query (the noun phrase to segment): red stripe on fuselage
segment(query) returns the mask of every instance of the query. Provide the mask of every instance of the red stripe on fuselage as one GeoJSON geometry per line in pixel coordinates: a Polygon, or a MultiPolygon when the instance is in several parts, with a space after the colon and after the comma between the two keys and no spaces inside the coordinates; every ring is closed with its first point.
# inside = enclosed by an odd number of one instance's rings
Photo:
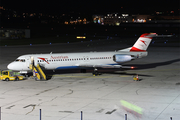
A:
{"type": "Polygon", "coordinates": [[[49,64],[49,62],[47,62],[45,58],[43,58],[37,57],[40,59],[44,61],[49,64]]]}

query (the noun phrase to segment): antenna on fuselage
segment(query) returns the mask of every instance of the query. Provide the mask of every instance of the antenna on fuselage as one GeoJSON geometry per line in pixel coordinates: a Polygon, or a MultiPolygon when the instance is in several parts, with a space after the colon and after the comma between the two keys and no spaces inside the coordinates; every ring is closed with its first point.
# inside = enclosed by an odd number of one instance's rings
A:
{"type": "Polygon", "coordinates": [[[52,54],[52,53],[53,52],[49,53],[52,54]]]}

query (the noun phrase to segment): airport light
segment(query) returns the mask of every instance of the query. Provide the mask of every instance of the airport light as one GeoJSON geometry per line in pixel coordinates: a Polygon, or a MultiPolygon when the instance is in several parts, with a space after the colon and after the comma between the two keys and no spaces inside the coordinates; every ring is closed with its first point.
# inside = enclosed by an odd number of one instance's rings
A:
{"type": "Polygon", "coordinates": [[[68,24],[67,20],[66,22],[65,20],[65,24],[68,24]]]}
{"type": "Polygon", "coordinates": [[[3,6],[0,6],[0,9],[4,10],[2,9],[4,9],[3,6]]]}
{"type": "Polygon", "coordinates": [[[86,37],[84,36],[78,36],[75,38],[80,39],[86,39],[86,37]]]}
{"type": "Polygon", "coordinates": [[[132,66],[131,69],[132,69],[136,68],[132,66]]]}

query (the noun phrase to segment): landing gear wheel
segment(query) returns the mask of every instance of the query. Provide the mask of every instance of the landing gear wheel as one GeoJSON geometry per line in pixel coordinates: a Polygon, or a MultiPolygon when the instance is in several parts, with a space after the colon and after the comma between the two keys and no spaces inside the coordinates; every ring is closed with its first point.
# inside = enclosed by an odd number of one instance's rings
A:
{"type": "Polygon", "coordinates": [[[93,74],[93,76],[95,76],[99,75],[99,72],[97,71],[95,71],[91,74],[93,74]]]}
{"type": "Polygon", "coordinates": [[[99,73],[98,71],[95,71],[95,74],[96,76],[100,74],[99,73]]]}

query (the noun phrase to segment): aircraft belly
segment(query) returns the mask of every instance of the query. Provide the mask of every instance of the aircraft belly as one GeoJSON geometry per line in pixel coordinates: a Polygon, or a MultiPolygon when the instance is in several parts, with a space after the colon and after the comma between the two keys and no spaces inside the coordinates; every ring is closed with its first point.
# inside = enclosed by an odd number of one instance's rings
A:
{"type": "Polygon", "coordinates": [[[77,69],[82,67],[76,66],[61,66],[56,68],[57,69],[77,69]]]}
{"type": "Polygon", "coordinates": [[[70,64],[69,63],[57,64],[55,67],[54,65],[54,69],[76,69],[81,68],[75,64],[78,64],[74,62],[70,64]]]}

